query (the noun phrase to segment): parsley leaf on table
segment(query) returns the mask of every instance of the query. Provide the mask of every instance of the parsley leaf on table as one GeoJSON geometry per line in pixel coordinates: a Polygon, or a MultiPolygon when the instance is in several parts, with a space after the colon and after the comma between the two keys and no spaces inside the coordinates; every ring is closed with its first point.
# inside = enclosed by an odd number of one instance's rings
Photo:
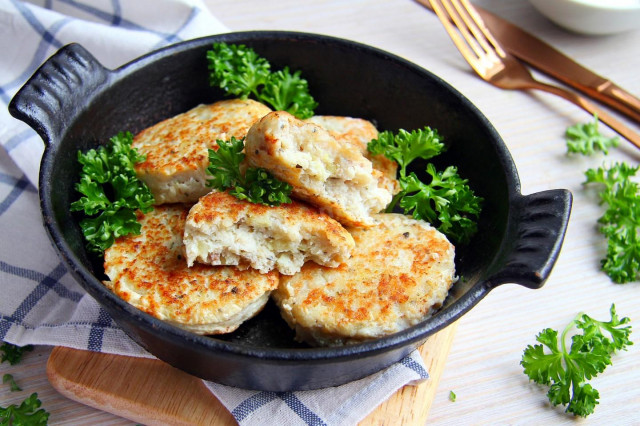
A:
{"type": "Polygon", "coordinates": [[[11,392],[21,391],[22,390],[18,385],[15,380],[12,374],[7,373],[3,375],[3,384],[8,383],[9,383],[11,392]]]}
{"type": "Polygon", "coordinates": [[[14,365],[20,362],[25,352],[34,350],[33,345],[19,346],[4,342],[0,347],[0,351],[4,353],[0,357],[0,363],[6,361],[13,365],[14,365]]]}
{"type": "Polygon", "coordinates": [[[264,58],[259,56],[254,50],[242,44],[238,45],[222,43],[214,43],[212,49],[207,52],[210,86],[219,87],[228,93],[245,99],[251,96],[258,101],[269,104],[276,110],[286,111],[301,119],[305,119],[313,116],[317,103],[309,93],[308,82],[300,76],[300,71],[291,72],[288,67],[272,73],[270,63],[264,58]]]}
{"type": "MultiPolygon", "coordinates": [[[[602,189],[599,193],[600,204],[606,206],[605,213],[597,220],[600,224],[600,231],[607,239],[607,249],[605,258],[601,260],[602,270],[616,283],[625,283],[635,281],[640,277],[640,188],[637,182],[632,180],[639,168],[620,161],[609,166],[604,165],[598,168],[590,168],[585,172],[586,180],[583,184],[587,186],[596,186],[602,189]]],[[[599,133],[598,126],[598,118],[594,114],[594,121],[590,123],[577,124],[568,128],[566,132],[567,153],[579,153],[585,155],[591,155],[598,151],[608,154],[609,149],[617,146],[619,142],[618,137],[608,138],[599,133]]]]}
{"type": "Polygon", "coordinates": [[[407,167],[418,158],[429,159],[438,155],[445,149],[439,132],[428,127],[409,132],[401,128],[396,134],[388,131],[381,132],[377,138],[368,143],[368,150],[375,155],[381,154],[399,164],[399,182],[401,190],[394,196],[386,211],[391,212],[397,206],[414,218],[427,221],[440,231],[458,243],[466,243],[477,230],[476,220],[479,216],[483,199],[475,196],[466,179],[461,179],[455,166],[449,166],[443,172],[438,172],[433,164],[429,163],[426,168],[426,173],[431,177],[428,183],[422,182],[415,173],[407,174],[407,167]]]}
{"type": "Polygon", "coordinates": [[[534,382],[549,386],[547,397],[553,405],[567,405],[566,411],[576,415],[585,417],[593,413],[600,397],[599,392],[587,382],[612,364],[610,356],[617,351],[624,350],[633,343],[629,339],[632,330],[627,317],[620,319],[616,312],[614,303],[610,308],[610,321],[598,321],[583,313],[576,316],[565,328],[559,338],[556,330],[549,328],[542,330],[536,337],[538,344],[529,346],[525,349],[520,363],[524,368],[524,373],[534,382]],[[583,333],[571,336],[571,346],[567,348],[567,335],[574,326],[583,333]]]}
{"type": "Polygon", "coordinates": [[[565,135],[566,139],[567,149],[569,153],[578,153],[586,155],[591,155],[598,151],[608,154],[609,148],[618,146],[620,140],[616,137],[610,138],[606,137],[599,132],[597,115],[594,115],[594,121],[587,123],[579,123],[567,128],[565,135]]]}
{"type": "Polygon", "coordinates": [[[229,141],[217,140],[218,150],[209,149],[209,165],[206,172],[213,177],[207,181],[207,185],[221,191],[229,190],[229,193],[239,199],[255,203],[274,206],[291,202],[290,194],[293,189],[290,185],[275,178],[267,170],[260,168],[247,168],[243,174],[239,168],[245,157],[244,150],[244,138],[238,139],[232,136],[229,141]]]}
{"type": "Polygon", "coordinates": [[[89,251],[101,253],[113,244],[116,238],[129,234],[139,234],[141,227],[137,220],[136,210],[146,213],[153,209],[154,198],[146,184],[138,179],[134,169],[135,164],[146,159],[132,146],[133,136],[128,132],[122,132],[111,138],[107,146],[101,146],[97,149],[92,149],[84,153],[78,151],[78,160],[83,166],[79,182],[76,185],[76,190],[84,196],[70,205],[71,211],[83,211],[86,216],[80,223],[89,251]]]}
{"type": "Polygon", "coordinates": [[[607,248],[606,257],[602,261],[602,268],[615,283],[625,283],[638,280],[640,276],[640,188],[637,182],[630,179],[636,175],[640,166],[631,166],[625,163],[615,163],[609,167],[605,166],[586,170],[586,185],[599,185],[602,189],[599,193],[600,203],[606,206],[604,214],[599,218],[600,230],[607,239],[607,248]]]}
{"type": "Polygon", "coordinates": [[[37,393],[33,393],[18,406],[13,404],[6,407],[0,407],[0,425],[46,425],[50,414],[45,410],[40,408],[41,402],[38,398],[37,393]]]}

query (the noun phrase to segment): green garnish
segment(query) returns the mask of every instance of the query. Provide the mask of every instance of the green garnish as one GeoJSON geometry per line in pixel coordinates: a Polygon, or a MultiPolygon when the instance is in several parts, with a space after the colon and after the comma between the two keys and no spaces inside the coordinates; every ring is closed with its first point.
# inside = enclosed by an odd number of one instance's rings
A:
{"type": "Polygon", "coordinates": [[[599,132],[598,125],[598,117],[594,114],[594,121],[582,124],[579,123],[567,128],[565,135],[568,153],[579,153],[585,155],[593,155],[597,150],[607,154],[610,148],[618,146],[620,140],[616,137],[610,138],[604,136],[599,132]]]}
{"type": "MultiPolygon", "coordinates": [[[[608,167],[590,168],[585,172],[586,180],[583,184],[603,188],[599,193],[600,204],[606,206],[605,213],[597,220],[600,224],[599,230],[607,239],[607,249],[605,258],[601,260],[602,270],[616,283],[625,283],[635,281],[640,277],[640,188],[637,182],[631,180],[636,174],[639,168],[620,161],[608,167]]],[[[591,155],[597,151],[607,154],[609,149],[617,146],[619,142],[618,137],[608,138],[599,133],[597,115],[594,115],[594,121],[586,124],[578,124],[567,128],[567,153],[580,153],[584,155],[591,155]]]]}
{"type": "Polygon", "coordinates": [[[0,425],[46,425],[50,414],[43,409],[38,408],[43,404],[37,397],[37,393],[33,393],[18,406],[16,405],[10,405],[7,407],[0,407],[0,425]]]}
{"type": "Polygon", "coordinates": [[[410,132],[402,129],[395,134],[387,131],[381,132],[378,138],[368,143],[368,150],[375,155],[381,154],[399,164],[399,175],[398,179],[401,189],[393,198],[385,211],[390,212],[397,206],[403,209],[404,213],[429,222],[440,231],[458,243],[466,243],[477,230],[477,220],[481,210],[482,197],[475,196],[466,179],[462,179],[454,166],[447,167],[443,172],[438,172],[433,164],[427,164],[426,171],[431,178],[429,183],[422,182],[413,171],[407,175],[407,168],[416,158],[429,159],[435,157],[443,151],[444,145],[438,132],[428,127],[410,132]]]}
{"type": "Polygon", "coordinates": [[[452,391],[450,391],[449,394],[449,399],[451,402],[455,402],[457,397],[457,395],[452,391]]]}
{"type": "Polygon", "coordinates": [[[20,362],[25,352],[33,350],[35,348],[31,345],[19,346],[4,342],[0,347],[0,351],[3,353],[0,356],[0,363],[6,361],[13,365],[14,365],[20,362]]]}
{"type": "Polygon", "coordinates": [[[317,103],[309,93],[307,81],[300,77],[300,71],[291,72],[288,67],[272,73],[270,63],[264,58],[260,56],[252,49],[244,45],[235,45],[222,42],[213,44],[213,48],[207,52],[208,67],[210,71],[209,78],[211,86],[221,88],[228,94],[237,96],[244,99],[251,97],[261,102],[269,104],[276,110],[286,111],[301,119],[305,119],[313,116],[317,103]]]}
{"type": "Polygon", "coordinates": [[[440,231],[458,243],[467,243],[477,230],[477,225],[476,221],[480,213],[482,198],[475,196],[468,184],[468,180],[462,178],[458,175],[456,166],[448,166],[443,172],[437,172],[434,165],[429,163],[425,171],[431,176],[431,181],[427,184],[420,181],[414,172],[400,180],[401,192],[394,197],[400,197],[399,206],[404,210],[405,214],[411,214],[414,218],[424,220],[430,223],[440,231]]]}
{"type": "Polygon", "coordinates": [[[101,253],[113,244],[114,240],[123,235],[140,233],[141,226],[136,217],[137,210],[147,213],[153,209],[154,198],[146,184],[138,179],[134,169],[134,165],[145,160],[145,156],[140,154],[131,145],[134,137],[128,132],[122,132],[111,138],[107,146],[101,146],[97,149],[92,149],[84,153],[78,151],[78,161],[83,165],[80,180],[76,185],[76,190],[85,196],[70,204],[71,211],[83,211],[86,216],[80,223],[89,251],[101,253]]]}
{"type": "Polygon", "coordinates": [[[606,256],[601,262],[602,268],[615,283],[625,283],[635,281],[640,277],[640,188],[637,182],[630,179],[636,175],[640,166],[633,167],[625,163],[615,163],[609,167],[602,167],[587,170],[584,184],[589,185],[595,184],[604,189],[599,192],[600,204],[607,206],[604,213],[599,219],[600,230],[607,240],[607,249],[606,256]]]}
{"type": "Polygon", "coordinates": [[[604,371],[607,365],[611,365],[611,355],[617,351],[624,350],[633,343],[629,340],[632,326],[626,325],[630,320],[626,317],[619,319],[613,303],[610,309],[611,320],[604,322],[598,321],[582,313],[578,315],[564,329],[559,339],[557,331],[550,328],[544,329],[535,338],[541,344],[529,345],[524,351],[521,362],[525,374],[534,382],[549,386],[547,397],[553,405],[567,405],[566,411],[576,415],[586,417],[593,412],[600,396],[598,391],[586,382],[604,371]],[[571,336],[571,346],[567,348],[567,335],[574,326],[583,333],[571,336]]]}
{"type": "Polygon", "coordinates": [[[19,391],[23,390],[16,384],[14,376],[8,373],[3,375],[3,384],[9,383],[11,392],[19,391]]]}
{"type": "Polygon", "coordinates": [[[207,181],[207,185],[221,191],[228,190],[230,194],[241,200],[246,200],[253,203],[275,206],[291,202],[290,194],[292,189],[290,185],[275,178],[267,170],[260,168],[247,168],[243,175],[239,168],[245,157],[244,151],[244,138],[238,139],[232,136],[229,141],[217,140],[218,150],[209,149],[209,165],[206,172],[213,177],[207,181]]]}
{"type": "Polygon", "coordinates": [[[389,131],[384,131],[379,134],[377,139],[373,139],[368,145],[368,149],[372,154],[377,155],[381,154],[390,159],[398,163],[400,177],[406,177],[406,169],[409,164],[417,158],[428,159],[436,156],[444,150],[444,145],[440,136],[437,131],[427,126],[421,130],[415,130],[408,132],[402,128],[395,134],[389,131]]]}

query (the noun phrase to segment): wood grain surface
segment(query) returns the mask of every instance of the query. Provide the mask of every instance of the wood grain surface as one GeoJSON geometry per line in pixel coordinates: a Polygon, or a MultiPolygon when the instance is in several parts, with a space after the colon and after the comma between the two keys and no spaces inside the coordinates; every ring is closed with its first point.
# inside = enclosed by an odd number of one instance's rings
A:
{"type": "MultiPolygon", "coordinates": [[[[52,386],[64,396],[78,402],[143,424],[200,425],[236,425],[235,421],[227,409],[213,396],[200,379],[189,375],[158,360],[113,355],[79,350],[56,346],[52,351],[47,364],[47,375],[52,386]]],[[[453,324],[430,338],[419,350],[430,374],[429,379],[417,386],[406,386],[374,410],[359,424],[366,426],[391,424],[420,425],[425,423],[457,326],[453,324]]]]}

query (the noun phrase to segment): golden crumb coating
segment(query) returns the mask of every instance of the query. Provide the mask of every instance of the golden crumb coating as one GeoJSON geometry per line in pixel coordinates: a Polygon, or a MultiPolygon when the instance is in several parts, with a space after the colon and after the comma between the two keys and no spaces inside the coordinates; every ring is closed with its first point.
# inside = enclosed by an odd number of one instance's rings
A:
{"type": "Polygon", "coordinates": [[[348,144],[338,142],[328,131],[315,124],[297,119],[287,112],[276,111],[266,115],[249,130],[245,144],[246,159],[249,165],[267,169],[279,179],[292,185],[294,196],[323,210],[343,224],[349,226],[372,226],[375,222],[372,215],[383,210],[391,200],[392,192],[387,188],[380,185],[381,172],[372,168],[372,162],[365,158],[359,150],[355,150],[348,144]]]}
{"type": "Polygon", "coordinates": [[[208,149],[217,149],[216,140],[228,140],[233,136],[239,139],[245,137],[250,127],[262,117],[271,111],[267,106],[252,100],[231,99],[217,102],[207,105],[200,105],[186,112],[160,122],[142,131],[135,136],[132,146],[146,156],[146,160],[135,167],[138,177],[148,185],[155,198],[156,204],[184,202],[196,202],[199,197],[209,192],[210,188],[206,186],[207,178],[206,169],[209,163],[208,149]]]}
{"type": "Polygon", "coordinates": [[[104,284],[119,297],[142,311],[176,326],[198,334],[212,334],[227,333],[236,329],[242,322],[258,313],[267,302],[271,292],[277,287],[279,278],[277,272],[262,274],[254,270],[242,271],[232,266],[219,266],[197,265],[187,268],[182,241],[188,206],[180,204],[157,206],[148,214],[139,213],[138,218],[142,226],[141,234],[121,237],[105,252],[104,270],[109,279],[104,284]]]}
{"type": "Polygon", "coordinates": [[[225,192],[214,192],[204,196],[190,209],[185,226],[184,241],[188,265],[192,265],[196,262],[215,265],[237,265],[243,269],[251,267],[265,273],[277,268],[281,274],[292,275],[298,271],[307,259],[332,268],[349,258],[354,242],[351,236],[342,225],[327,215],[302,203],[294,201],[290,203],[272,207],[241,200],[225,192]]]}
{"type": "Polygon", "coordinates": [[[446,237],[428,224],[400,214],[379,214],[377,226],[366,228],[349,228],[356,244],[350,259],[336,268],[327,268],[311,263],[305,264],[299,273],[293,276],[283,276],[279,286],[272,296],[278,305],[283,317],[296,332],[296,339],[315,345],[338,345],[360,342],[382,337],[408,328],[427,318],[441,306],[454,280],[455,271],[453,246],[446,237]]]}
{"type": "Polygon", "coordinates": [[[383,154],[373,155],[368,151],[367,146],[370,141],[378,137],[379,133],[373,123],[365,119],[341,116],[313,116],[305,121],[319,125],[329,132],[338,142],[350,144],[357,149],[368,159],[372,162],[373,168],[382,172],[381,181],[381,185],[389,188],[393,193],[397,193],[401,189],[397,180],[397,170],[398,166],[396,162],[387,158],[383,154]]]}

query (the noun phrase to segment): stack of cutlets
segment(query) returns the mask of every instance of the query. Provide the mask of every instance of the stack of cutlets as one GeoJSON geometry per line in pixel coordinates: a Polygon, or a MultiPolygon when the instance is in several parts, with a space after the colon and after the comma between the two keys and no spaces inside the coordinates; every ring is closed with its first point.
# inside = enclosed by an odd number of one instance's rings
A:
{"type": "Polygon", "coordinates": [[[454,246],[429,224],[403,215],[382,213],[398,189],[395,163],[381,156],[370,156],[366,144],[379,134],[371,122],[358,118],[321,116],[302,121],[283,111],[274,111],[255,101],[237,99],[200,106],[148,128],[135,136],[133,146],[148,159],[137,166],[138,175],[150,186],[158,205],[150,214],[140,214],[141,234],[121,237],[105,253],[105,271],[110,280],[104,284],[129,303],[158,318],[198,334],[228,333],[236,329],[242,322],[258,313],[271,297],[279,307],[284,320],[296,331],[296,339],[315,345],[340,345],[367,341],[406,329],[430,316],[441,305],[454,281],[454,246]],[[293,202],[274,207],[251,203],[207,187],[208,149],[217,149],[216,139],[227,140],[245,138],[245,167],[261,167],[292,187],[293,202]]]}

